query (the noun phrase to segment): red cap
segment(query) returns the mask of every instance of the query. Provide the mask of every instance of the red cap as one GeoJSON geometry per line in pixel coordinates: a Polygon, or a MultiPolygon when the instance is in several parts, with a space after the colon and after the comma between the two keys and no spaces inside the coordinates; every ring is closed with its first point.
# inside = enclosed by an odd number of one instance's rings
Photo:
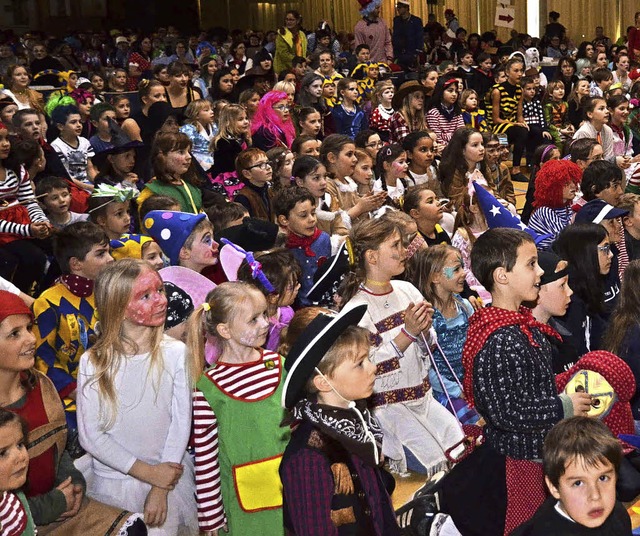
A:
{"type": "Polygon", "coordinates": [[[33,319],[33,315],[31,311],[19,296],[6,291],[0,291],[0,323],[5,320],[8,316],[24,314],[28,316],[33,319]]]}

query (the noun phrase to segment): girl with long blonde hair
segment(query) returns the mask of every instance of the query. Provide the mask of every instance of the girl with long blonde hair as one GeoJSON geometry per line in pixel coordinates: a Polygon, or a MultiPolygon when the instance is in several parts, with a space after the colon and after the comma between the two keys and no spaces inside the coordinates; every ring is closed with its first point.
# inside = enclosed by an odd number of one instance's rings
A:
{"type": "Polygon", "coordinates": [[[95,345],[81,357],[77,386],[78,426],[81,445],[92,455],[93,477],[89,487],[89,495],[105,503],[144,514],[146,525],[156,528],[157,535],[175,535],[182,529],[188,534],[197,534],[197,513],[192,500],[194,489],[192,464],[186,450],[190,434],[191,391],[196,373],[188,360],[184,344],[163,335],[167,304],[163,283],[156,271],[144,260],[124,259],[110,265],[102,271],[95,283],[95,301],[100,320],[100,335],[95,345]]]}
{"type": "Polygon", "coordinates": [[[196,500],[199,512],[200,531],[208,533],[227,526],[229,534],[283,534],[282,495],[278,467],[290,435],[288,427],[279,427],[284,415],[281,403],[284,380],[283,359],[278,353],[263,349],[269,333],[268,304],[264,294],[251,284],[239,282],[225,282],[208,293],[206,302],[195,310],[189,320],[187,345],[196,362],[203,363],[205,335],[219,345],[219,358],[199,379],[193,396],[196,481],[196,500]]]}

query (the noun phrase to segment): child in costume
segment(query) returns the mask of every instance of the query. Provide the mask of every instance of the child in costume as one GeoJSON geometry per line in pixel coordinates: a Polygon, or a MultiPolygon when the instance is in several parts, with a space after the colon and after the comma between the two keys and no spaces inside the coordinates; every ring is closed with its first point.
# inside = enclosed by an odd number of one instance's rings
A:
{"type": "Polygon", "coordinates": [[[460,95],[459,104],[462,111],[462,115],[465,126],[484,132],[488,130],[487,120],[486,119],[484,110],[479,109],[479,100],[477,92],[472,89],[465,89],[460,95]]]}
{"type": "Polygon", "coordinates": [[[72,432],[77,429],[76,412],[77,373],[81,355],[93,345],[96,337],[94,330],[97,320],[94,297],[94,281],[105,266],[114,261],[109,252],[109,242],[106,233],[98,226],[90,222],[77,222],[56,233],[54,250],[63,274],[55,285],[43,292],[34,303],[33,310],[36,322],[33,333],[36,337],[36,368],[48,376],[55,386],[64,404],[69,428],[72,432]]]}
{"type": "Polygon", "coordinates": [[[0,409],[0,444],[2,448],[3,465],[6,464],[7,468],[3,470],[4,474],[0,481],[0,525],[7,536],[36,536],[35,527],[26,498],[21,489],[26,482],[29,458],[26,446],[27,438],[27,430],[24,421],[16,414],[4,409],[0,409]]]}
{"type": "Polygon", "coordinates": [[[319,265],[323,263],[332,255],[331,237],[317,227],[317,219],[315,214],[316,198],[305,188],[296,186],[284,190],[278,193],[274,200],[274,210],[279,225],[287,230],[287,236],[286,247],[292,251],[302,270],[301,286],[299,292],[299,301],[301,305],[310,305],[305,296],[313,284],[313,276],[319,265]]]}
{"type": "Polygon", "coordinates": [[[414,262],[413,283],[434,307],[433,326],[438,337],[439,347],[434,352],[434,358],[438,371],[433,366],[429,371],[429,378],[435,398],[452,412],[457,412],[460,420],[465,423],[475,423],[478,419],[477,415],[472,415],[465,404],[449,408],[447,392],[453,403],[460,402],[463,397],[461,384],[464,374],[462,363],[462,350],[466,337],[470,316],[475,312],[468,300],[459,295],[464,289],[466,273],[460,251],[449,245],[439,244],[417,252],[414,262]]]}
{"type": "Polygon", "coordinates": [[[353,227],[350,237],[353,250],[355,265],[345,279],[341,296],[345,303],[345,311],[363,304],[368,306],[367,312],[358,324],[368,330],[373,344],[372,358],[377,368],[374,392],[371,402],[384,434],[382,450],[394,472],[405,473],[407,468],[431,475],[448,467],[447,454],[455,458],[464,436],[455,417],[434,399],[428,377],[429,361],[426,345],[433,341],[430,331],[433,310],[413,284],[393,278],[404,272],[406,252],[399,227],[393,221],[383,218],[360,222],[353,227]]]}
{"type": "Polygon", "coordinates": [[[376,368],[369,358],[369,337],[367,329],[355,326],[366,312],[366,305],[361,305],[335,316],[317,310],[315,317],[296,339],[287,355],[286,366],[288,373],[282,398],[283,405],[293,411],[293,416],[298,423],[284,454],[280,469],[284,489],[285,525],[292,534],[346,534],[355,531],[378,536],[398,535],[399,531],[380,465],[382,434],[379,423],[367,408],[365,401],[373,392],[376,368]]]}
{"type": "Polygon", "coordinates": [[[563,144],[566,140],[571,138],[575,130],[569,119],[568,112],[568,103],[564,100],[565,94],[564,82],[557,80],[548,83],[543,101],[544,116],[554,143],[562,153],[563,144]]]}
{"type": "Polygon", "coordinates": [[[283,392],[284,374],[282,358],[277,353],[262,349],[268,335],[267,302],[262,293],[250,284],[227,281],[210,292],[205,303],[197,308],[190,319],[188,345],[197,362],[204,363],[202,341],[205,333],[215,338],[221,352],[218,361],[199,378],[193,397],[196,480],[196,495],[200,531],[209,534],[226,527],[231,536],[263,534],[283,535],[282,492],[278,468],[289,437],[289,429],[279,427],[284,415],[280,402],[283,392]]]}
{"type": "Polygon", "coordinates": [[[136,234],[123,234],[120,238],[110,240],[110,247],[111,256],[116,260],[127,258],[140,259],[147,261],[156,270],[161,270],[164,266],[162,251],[157,242],[148,236],[136,234]]]}
{"type": "Polygon", "coordinates": [[[110,240],[119,238],[124,234],[131,232],[131,219],[130,208],[131,200],[135,199],[137,190],[130,188],[113,186],[103,183],[96,187],[93,191],[89,200],[89,205],[88,212],[91,221],[96,224],[104,230],[110,240]]]}
{"type": "Polygon", "coordinates": [[[172,266],[183,266],[199,273],[208,267],[218,263],[218,245],[213,236],[213,227],[205,214],[199,214],[195,215],[182,212],[158,210],[151,210],[145,217],[142,223],[143,228],[159,245],[172,266]]]}
{"type": "Polygon", "coordinates": [[[391,137],[391,132],[390,121],[395,112],[393,105],[393,99],[395,92],[395,88],[393,84],[390,80],[385,80],[376,83],[371,94],[372,111],[369,120],[369,128],[378,133],[383,141],[388,142],[391,137]]]}
{"type": "MultiPolygon", "coordinates": [[[[543,272],[538,265],[536,245],[528,233],[516,229],[496,228],[488,231],[477,239],[471,253],[471,262],[477,279],[493,296],[492,307],[481,309],[471,317],[463,354],[465,398],[485,420],[484,434],[487,447],[504,459],[506,486],[506,506],[496,505],[490,516],[506,512],[501,523],[505,535],[530,518],[545,498],[542,467],[539,461],[544,437],[551,427],[565,417],[587,413],[592,398],[584,392],[558,396],[551,364],[551,346],[547,337],[559,337],[552,328],[535,320],[529,309],[521,306],[522,302],[535,301],[538,296],[540,279],[543,272]]],[[[482,491],[477,499],[482,502],[482,491]]]]}
{"type": "Polygon", "coordinates": [[[191,429],[191,390],[201,369],[190,360],[183,343],[164,336],[163,331],[167,307],[167,300],[161,278],[144,260],[123,259],[105,269],[96,282],[96,305],[100,316],[101,336],[95,346],[81,357],[78,379],[78,422],[81,445],[91,454],[93,477],[90,482],[89,494],[105,503],[143,514],[151,535],[173,536],[179,533],[194,536],[198,533],[196,508],[192,498],[195,490],[191,458],[186,451],[191,429]]]}

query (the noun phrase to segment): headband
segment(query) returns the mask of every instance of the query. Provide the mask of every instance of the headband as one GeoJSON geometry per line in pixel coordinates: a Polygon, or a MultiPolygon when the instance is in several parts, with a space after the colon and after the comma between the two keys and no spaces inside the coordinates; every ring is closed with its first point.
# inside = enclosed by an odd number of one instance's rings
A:
{"type": "Polygon", "coordinates": [[[455,78],[450,78],[443,83],[443,88],[446,88],[451,85],[455,83],[457,86],[458,80],[458,79],[454,77],[455,78]]]}
{"type": "Polygon", "coordinates": [[[275,289],[262,270],[262,265],[254,257],[252,252],[245,251],[244,249],[225,238],[221,238],[220,241],[224,244],[231,247],[245,256],[247,262],[251,270],[251,275],[253,279],[259,281],[269,293],[275,292],[275,289]]]}
{"type": "Polygon", "coordinates": [[[112,202],[118,202],[123,203],[137,197],[138,193],[134,188],[118,187],[103,183],[94,189],[90,197],[99,198],[110,198],[104,203],[88,211],[90,213],[103,207],[112,202]]]}
{"type": "MultiPolygon", "coordinates": [[[[1,121],[0,122],[0,129],[8,130],[7,126],[1,121]]],[[[11,102],[11,104],[16,104],[13,102],[11,102]]]]}
{"type": "Polygon", "coordinates": [[[541,161],[543,161],[546,155],[551,151],[558,148],[553,144],[548,144],[543,151],[541,157],[541,161]]]}

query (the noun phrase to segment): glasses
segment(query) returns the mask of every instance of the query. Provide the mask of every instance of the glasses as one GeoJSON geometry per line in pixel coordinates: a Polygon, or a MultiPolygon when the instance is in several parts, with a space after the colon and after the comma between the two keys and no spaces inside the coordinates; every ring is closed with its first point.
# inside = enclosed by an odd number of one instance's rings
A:
{"type": "Polygon", "coordinates": [[[277,106],[273,106],[272,109],[282,112],[291,110],[291,107],[287,105],[275,105],[277,106]]]}
{"type": "Polygon", "coordinates": [[[382,141],[378,141],[376,142],[372,142],[365,145],[365,147],[370,148],[378,148],[383,147],[384,143],[382,141]]]}
{"type": "Polygon", "coordinates": [[[605,255],[609,255],[611,252],[611,246],[610,244],[606,244],[602,246],[598,245],[597,248],[598,251],[604,253],[605,255]]]}
{"type": "Polygon", "coordinates": [[[262,170],[267,170],[267,169],[272,167],[270,162],[266,161],[264,162],[260,162],[248,167],[247,170],[251,170],[255,168],[259,168],[262,170]]]}

